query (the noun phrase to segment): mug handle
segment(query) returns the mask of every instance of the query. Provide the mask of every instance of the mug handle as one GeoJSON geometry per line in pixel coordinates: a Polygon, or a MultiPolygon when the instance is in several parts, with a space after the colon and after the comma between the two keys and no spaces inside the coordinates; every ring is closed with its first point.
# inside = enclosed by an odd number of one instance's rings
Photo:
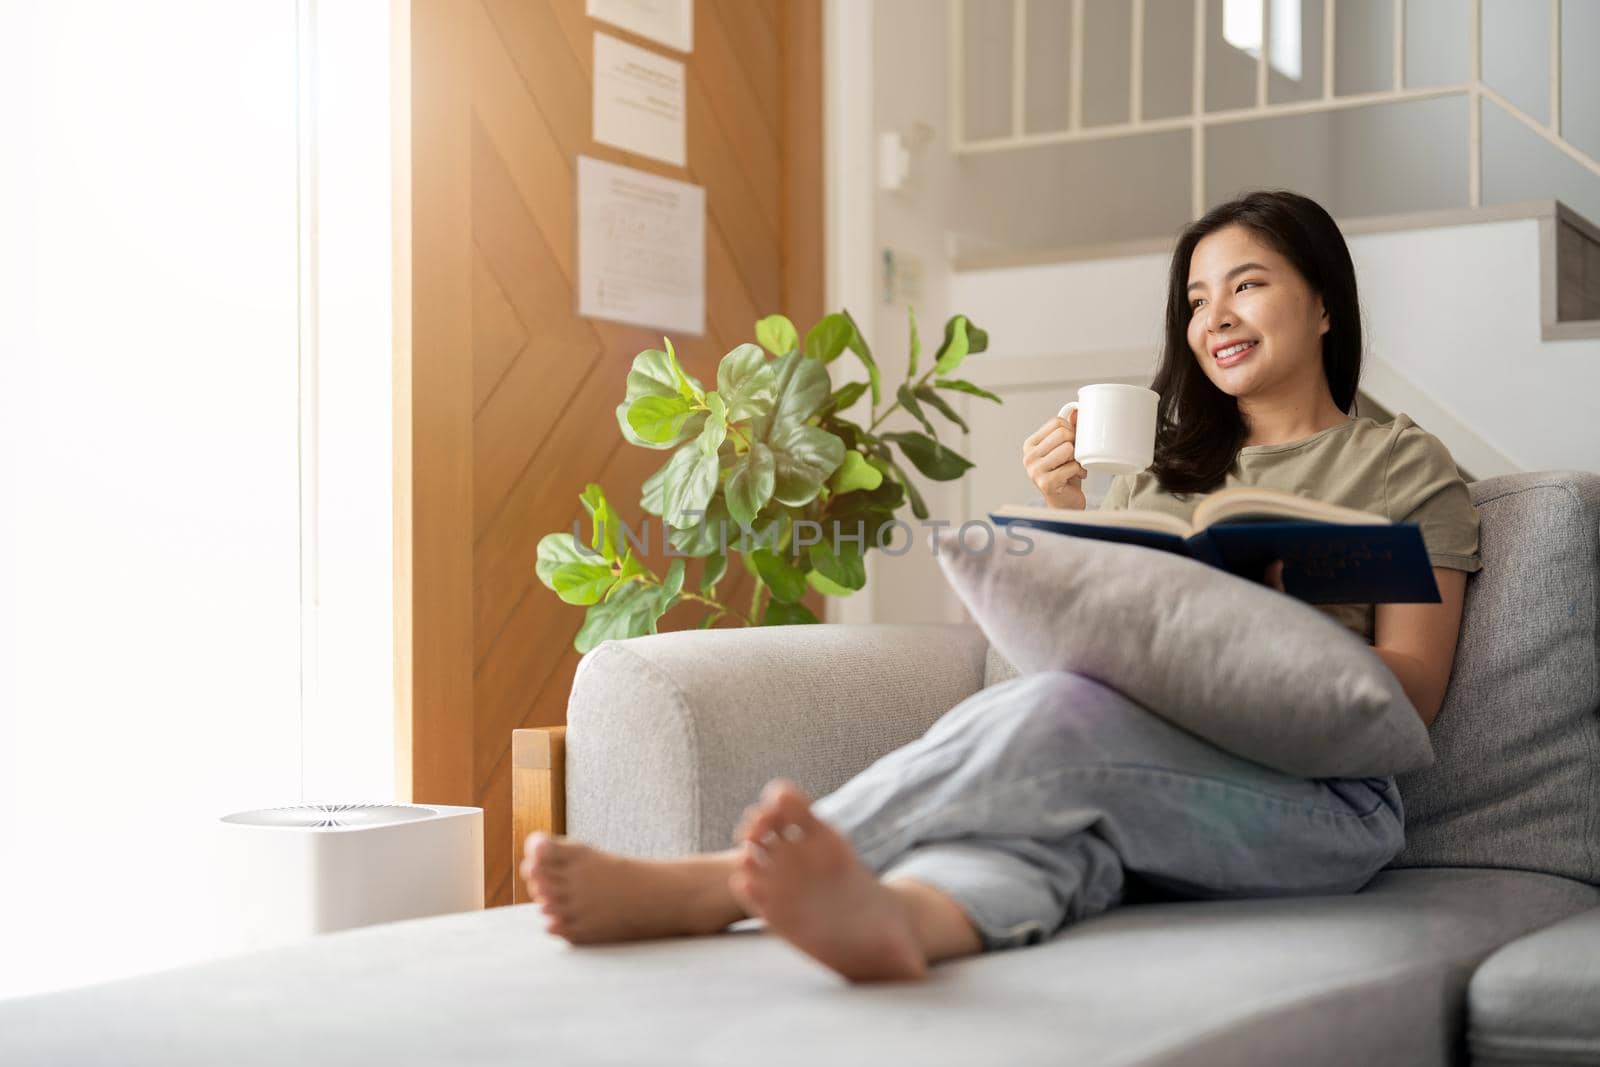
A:
{"type": "Polygon", "coordinates": [[[1064,405],[1058,412],[1058,418],[1070,421],[1069,417],[1069,412],[1081,406],[1079,401],[1071,401],[1064,405]]]}

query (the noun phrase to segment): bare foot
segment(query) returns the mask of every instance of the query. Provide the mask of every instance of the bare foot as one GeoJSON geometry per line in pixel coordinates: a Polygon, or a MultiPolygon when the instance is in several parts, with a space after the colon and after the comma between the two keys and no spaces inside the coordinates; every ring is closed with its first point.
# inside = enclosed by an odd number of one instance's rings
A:
{"type": "Polygon", "coordinates": [[[848,841],[812,814],[808,796],[791,783],[780,780],[768,784],[756,817],[746,823],[744,853],[729,883],[735,897],[750,911],[766,920],[769,929],[853,982],[924,978],[929,966],[905,899],[877,879],[860,861],[848,841]]]}
{"type": "Polygon", "coordinates": [[[546,917],[546,930],[575,944],[623,941],[715,933],[748,916],[732,894],[727,881],[737,866],[739,853],[733,850],[662,861],[617,856],[564,838],[537,833],[528,836],[520,869],[531,899],[537,902],[546,917]]]}

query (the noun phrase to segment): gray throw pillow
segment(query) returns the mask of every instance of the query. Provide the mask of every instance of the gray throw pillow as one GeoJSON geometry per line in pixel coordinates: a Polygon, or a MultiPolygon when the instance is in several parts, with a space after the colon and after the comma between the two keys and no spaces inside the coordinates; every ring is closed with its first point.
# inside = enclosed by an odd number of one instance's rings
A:
{"type": "Polygon", "coordinates": [[[1480,519],[1481,570],[1470,576],[1453,672],[1441,711],[1430,729],[1438,763],[1397,779],[1406,808],[1406,848],[1391,866],[1488,866],[1552,873],[1600,885],[1600,474],[1576,470],[1505,474],[1469,485],[1480,519]]]}
{"type": "Polygon", "coordinates": [[[1010,556],[996,537],[989,552],[967,551],[951,530],[940,535],[938,556],[945,574],[995,649],[1021,671],[1071,670],[1116,689],[1154,713],[1236,755],[1303,777],[1380,777],[1425,767],[1434,760],[1427,730],[1395,677],[1359,636],[1311,606],[1269,588],[1174,554],[1141,547],[1030,530],[1031,552],[1010,556]]]}

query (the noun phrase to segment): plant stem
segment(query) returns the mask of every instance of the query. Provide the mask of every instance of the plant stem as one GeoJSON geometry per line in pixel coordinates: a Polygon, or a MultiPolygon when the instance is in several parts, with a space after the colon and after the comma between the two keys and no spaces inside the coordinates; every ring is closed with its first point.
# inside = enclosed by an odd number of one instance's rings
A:
{"type": "MultiPolygon", "coordinates": [[[[895,410],[900,408],[900,403],[897,398],[890,406],[869,425],[866,432],[870,434],[886,418],[895,410]]],[[[924,384],[934,373],[934,368],[930,367],[912,386],[913,392],[924,384]]]]}
{"type": "Polygon", "coordinates": [[[753,625],[750,619],[717,601],[700,596],[696,594],[685,592],[680,592],[680,597],[709,606],[717,610],[719,614],[731,615],[740,620],[746,625],[753,625]]]}
{"type": "MultiPolygon", "coordinates": [[[[718,601],[681,589],[678,595],[681,599],[699,603],[715,609],[720,614],[731,615],[741,621],[746,626],[753,625],[750,619],[718,601]]],[[[644,584],[658,587],[665,584],[652,573],[648,573],[639,579],[644,584]]]]}
{"type": "MultiPolygon", "coordinates": [[[[762,593],[765,588],[764,584],[758,577],[754,585],[754,589],[749,610],[749,618],[754,619],[758,618],[760,607],[760,602],[762,593]]],[[[747,619],[747,625],[751,624],[747,619]]]]}

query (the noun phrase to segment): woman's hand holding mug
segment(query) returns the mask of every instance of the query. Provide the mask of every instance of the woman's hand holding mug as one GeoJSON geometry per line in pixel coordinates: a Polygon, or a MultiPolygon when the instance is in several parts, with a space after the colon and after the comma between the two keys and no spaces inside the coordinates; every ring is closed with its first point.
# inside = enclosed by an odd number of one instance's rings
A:
{"type": "Polygon", "coordinates": [[[1026,472],[1048,506],[1084,510],[1087,502],[1081,485],[1087,470],[1075,460],[1076,428],[1078,409],[1074,407],[1065,418],[1057,417],[1051,419],[1024,440],[1023,459],[1026,472]]]}

